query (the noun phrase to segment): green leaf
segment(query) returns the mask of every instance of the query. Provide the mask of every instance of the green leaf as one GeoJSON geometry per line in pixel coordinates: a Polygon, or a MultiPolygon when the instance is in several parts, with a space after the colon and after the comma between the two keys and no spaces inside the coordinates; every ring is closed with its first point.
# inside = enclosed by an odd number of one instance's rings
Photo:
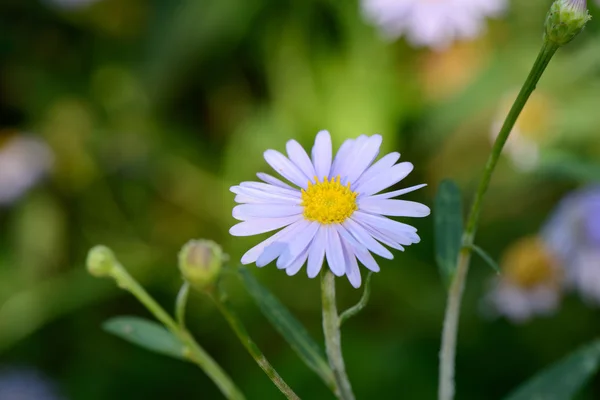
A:
{"type": "Polygon", "coordinates": [[[573,398],[582,387],[597,371],[600,365],[600,340],[596,340],[572,353],[565,358],[545,369],[536,375],[509,395],[505,400],[569,400],[573,398]]]}
{"type": "Polygon", "coordinates": [[[239,273],[246,288],[257,304],[265,316],[290,345],[308,367],[312,369],[330,388],[335,388],[335,383],[333,373],[324,357],[322,350],[312,338],[304,327],[290,312],[269,290],[259,283],[253,275],[245,267],[239,267],[239,273]]]}
{"type": "Polygon", "coordinates": [[[103,323],[102,328],[106,331],[139,346],[151,351],[180,359],[185,359],[184,354],[184,345],[174,335],[161,325],[156,322],[133,316],[122,316],[109,319],[103,323]]]}
{"type": "Polygon", "coordinates": [[[481,248],[480,247],[473,244],[474,245],[471,245],[472,250],[476,253],[499,275],[500,273],[500,268],[499,266],[491,256],[481,248]]]}
{"type": "Polygon", "coordinates": [[[457,185],[451,180],[444,180],[439,185],[434,204],[434,219],[435,241],[436,261],[445,284],[449,284],[454,274],[461,245],[463,230],[463,220],[461,192],[457,185]]]}

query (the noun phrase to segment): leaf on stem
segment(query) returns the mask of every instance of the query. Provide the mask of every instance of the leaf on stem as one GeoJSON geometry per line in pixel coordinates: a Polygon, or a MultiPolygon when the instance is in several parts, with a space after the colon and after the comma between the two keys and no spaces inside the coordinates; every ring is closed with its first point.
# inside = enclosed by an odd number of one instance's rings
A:
{"type": "Polygon", "coordinates": [[[358,313],[367,305],[370,295],[370,285],[371,279],[373,272],[369,271],[361,298],[357,304],[340,314],[340,318],[339,325],[341,326],[345,321],[354,316],[358,313]]]}
{"type": "Polygon", "coordinates": [[[443,279],[447,285],[450,283],[455,272],[458,257],[461,246],[463,230],[463,217],[461,193],[457,185],[451,180],[444,180],[439,185],[434,204],[434,220],[435,242],[436,261],[443,279]]]}
{"type": "Polygon", "coordinates": [[[330,388],[335,386],[333,373],[324,357],[323,351],[311,337],[304,327],[290,312],[269,290],[259,283],[253,275],[245,267],[239,267],[239,274],[246,288],[257,304],[265,316],[290,345],[308,367],[312,369],[330,388]]]}
{"type": "Polygon", "coordinates": [[[600,365],[600,340],[597,340],[577,350],[558,362],[543,370],[518,388],[503,400],[529,400],[533,399],[556,400],[571,400],[583,386],[597,371],[600,365]]]}
{"type": "Polygon", "coordinates": [[[185,359],[184,354],[184,346],[178,338],[161,325],[153,321],[142,318],[131,316],[120,316],[108,320],[103,323],[102,328],[106,331],[125,340],[151,351],[179,359],[185,359]]]}
{"type": "Polygon", "coordinates": [[[499,266],[491,256],[480,247],[473,244],[472,246],[471,244],[471,249],[476,253],[499,275],[500,273],[500,268],[499,266]]]}

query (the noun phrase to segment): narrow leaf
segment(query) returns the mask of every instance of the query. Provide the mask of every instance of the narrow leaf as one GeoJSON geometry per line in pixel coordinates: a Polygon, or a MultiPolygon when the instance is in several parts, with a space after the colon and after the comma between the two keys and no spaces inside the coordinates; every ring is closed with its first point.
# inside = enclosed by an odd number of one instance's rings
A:
{"type": "Polygon", "coordinates": [[[312,338],[304,327],[290,312],[269,290],[259,283],[256,279],[246,268],[240,267],[239,272],[241,278],[246,288],[257,304],[265,316],[290,345],[308,367],[318,374],[325,383],[331,388],[335,387],[335,383],[333,373],[324,357],[322,350],[312,338]]]}
{"type": "Polygon", "coordinates": [[[174,335],[161,325],[156,322],[137,317],[129,316],[122,316],[109,319],[103,323],[102,327],[106,331],[139,346],[151,351],[180,359],[184,359],[184,345],[174,335]]]}
{"type": "Polygon", "coordinates": [[[461,192],[457,185],[452,180],[445,180],[440,183],[434,204],[434,221],[436,261],[445,284],[449,284],[454,274],[461,244],[463,229],[463,222],[461,192]]]}
{"type": "Polygon", "coordinates": [[[536,375],[509,395],[505,400],[530,400],[534,399],[555,400],[571,400],[583,386],[597,371],[600,365],[600,340],[597,340],[577,350],[566,357],[536,375]]]}
{"type": "Polygon", "coordinates": [[[498,265],[490,255],[481,248],[479,246],[473,245],[471,247],[475,253],[476,253],[498,274],[500,274],[500,269],[498,265]]]}

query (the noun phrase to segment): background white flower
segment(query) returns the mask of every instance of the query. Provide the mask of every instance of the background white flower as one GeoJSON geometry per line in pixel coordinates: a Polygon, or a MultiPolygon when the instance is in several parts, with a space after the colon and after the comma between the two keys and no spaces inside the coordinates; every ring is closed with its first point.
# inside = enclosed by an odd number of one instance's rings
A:
{"type": "Polygon", "coordinates": [[[496,17],[502,14],[507,7],[507,0],[362,0],[362,6],[366,19],[379,26],[385,36],[392,39],[404,35],[410,43],[416,46],[424,46],[442,50],[456,40],[476,38],[485,28],[485,18],[490,17],[496,17]]]}
{"type": "Polygon", "coordinates": [[[537,237],[528,237],[519,240],[508,248],[501,262],[502,274],[492,280],[490,292],[486,296],[484,305],[488,314],[502,315],[514,322],[522,323],[537,315],[552,315],[558,307],[562,293],[561,289],[562,273],[560,267],[541,239],[537,237]]]}
{"type": "Polygon", "coordinates": [[[405,178],[414,169],[410,162],[397,163],[400,153],[390,153],[374,163],[382,141],[381,135],[362,136],[352,140],[346,140],[333,159],[331,138],[328,131],[320,131],[316,138],[311,159],[297,141],[289,140],[286,147],[288,157],[274,150],[267,150],[264,154],[265,159],[274,170],[297,187],[293,187],[276,178],[264,173],[256,174],[265,183],[245,182],[231,188],[239,205],[233,209],[233,216],[242,222],[230,228],[230,234],[237,236],[249,236],[284,228],[248,251],[241,259],[243,264],[256,263],[260,268],[275,260],[278,268],[285,269],[288,275],[294,275],[307,263],[307,273],[310,278],[317,276],[325,259],[335,276],[346,275],[354,288],[362,285],[357,259],[371,271],[378,272],[380,268],[370,252],[389,259],[393,258],[392,253],[380,243],[401,251],[406,246],[421,241],[415,228],[383,216],[422,217],[429,215],[429,207],[415,202],[391,199],[426,186],[420,185],[383,194],[377,194],[405,178]]]}
{"type": "Polygon", "coordinates": [[[47,145],[41,140],[31,136],[19,134],[8,138],[0,147],[0,205],[9,204],[18,198],[33,185],[50,169],[53,162],[53,154],[47,145]]]}
{"type": "Polygon", "coordinates": [[[567,287],[579,292],[584,300],[600,306],[600,186],[592,186],[574,192],[568,195],[561,201],[543,229],[542,234],[548,246],[556,255],[564,266],[567,287]]]}

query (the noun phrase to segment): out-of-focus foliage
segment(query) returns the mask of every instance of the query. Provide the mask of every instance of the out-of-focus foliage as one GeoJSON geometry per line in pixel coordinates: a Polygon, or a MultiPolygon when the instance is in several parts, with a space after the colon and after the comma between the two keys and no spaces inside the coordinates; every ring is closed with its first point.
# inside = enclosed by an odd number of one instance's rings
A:
{"type": "MultiPolygon", "coordinates": [[[[36,368],[48,376],[68,399],[220,398],[216,387],[194,366],[151,354],[103,332],[100,324],[111,315],[148,315],[139,304],[108,281],[94,280],[84,269],[85,254],[92,245],[103,242],[122,256],[122,262],[168,310],[181,282],[177,266],[177,250],[191,238],[208,238],[221,244],[234,263],[259,238],[229,238],[233,197],[227,187],[268,168],[261,155],[266,148],[282,149],[290,137],[308,146],[319,129],[331,130],[335,146],[364,132],[384,135],[384,151],[398,151],[416,166],[405,186],[427,181],[429,188],[412,194],[410,199],[431,205],[435,188],[444,177],[456,180],[468,203],[491,147],[494,130],[523,81],[539,49],[548,0],[512,1],[507,15],[489,23],[486,34],[472,42],[458,43],[442,53],[410,48],[404,41],[384,42],[374,27],[364,23],[357,1],[309,0],[101,0],[73,8],[67,0],[3,0],[0,4],[0,144],[25,133],[46,141],[54,156],[48,176],[10,205],[0,207],[0,367],[36,368]]],[[[599,178],[600,140],[600,26],[593,20],[580,38],[558,52],[518,124],[519,136],[536,149],[536,163],[519,164],[512,153],[501,161],[486,198],[477,243],[496,259],[513,240],[537,232],[564,192],[599,178]]],[[[343,340],[348,372],[358,397],[387,398],[391,392],[412,399],[434,398],[436,390],[438,351],[445,295],[435,264],[432,218],[415,222],[423,242],[381,264],[383,270],[373,277],[370,303],[364,311],[344,325],[343,340]]],[[[488,320],[479,308],[492,271],[476,258],[465,296],[457,354],[457,391],[463,399],[501,398],[544,366],[600,333],[600,312],[570,295],[555,314],[516,326],[503,319],[488,320]]],[[[276,398],[277,390],[251,359],[206,298],[191,295],[188,323],[200,342],[231,375],[250,398],[276,398]]],[[[304,398],[328,398],[328,389],[271,327],[235,278],[224,282],[251,335],[287,382],[304,398]]],[[[275,268],[247,267],[320,339],[319,284],[302,273],[291,278],[275,268]]],[[[362,294],[340,279],[340,309],[355,303],[362,294]]],[[[600,382],[597,378],[580,398],[599,398],[600,382]]],[[[590,3],[593,17],[600,10],[590,3]]]]}

